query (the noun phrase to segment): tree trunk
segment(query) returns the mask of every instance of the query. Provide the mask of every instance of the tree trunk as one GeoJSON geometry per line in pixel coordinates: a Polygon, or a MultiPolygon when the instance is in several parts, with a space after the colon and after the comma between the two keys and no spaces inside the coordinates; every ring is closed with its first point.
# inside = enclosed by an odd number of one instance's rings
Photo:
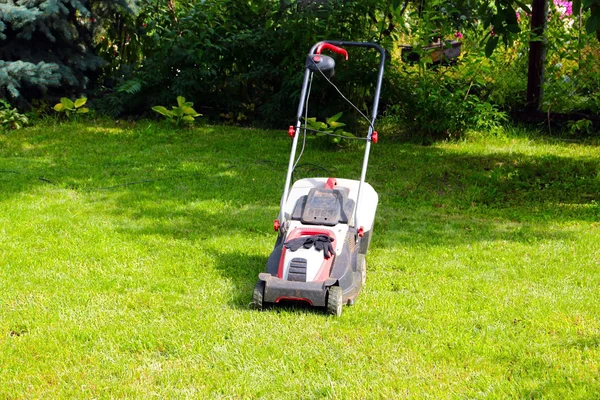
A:
{"type": "Polygon", "coordinates": [[[546,24],[548,16],[548,7],[547,0],[532,0],[532,11],[531,28],[532,34],[536,36],[530,43],[527,92],[527,110],[531,112],[539,111],[541,106],[542,90],[543,77],[546,48],[546,40],[545,36],[546,24]]]}

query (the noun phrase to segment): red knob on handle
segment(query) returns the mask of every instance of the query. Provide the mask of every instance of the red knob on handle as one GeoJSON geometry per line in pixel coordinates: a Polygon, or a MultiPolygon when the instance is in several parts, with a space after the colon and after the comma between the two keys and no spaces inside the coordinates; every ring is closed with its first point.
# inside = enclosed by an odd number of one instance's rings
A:
{"type": "Polygon", "coordinates": [[[348,52],[344,49],[340,47],[333,45],[329,43],[321,43],[317,48],[315,53],[320,55],[322,51],[326,49],[338,54],[345,56],[345,59],[348,60],[348,52]]]}
{"type": "Polygon", "coordinates": [[[378,133],[377,131],[373,131],[371,135],[371,138],[372,142],[376,144],[378,141],[378,133]]]}

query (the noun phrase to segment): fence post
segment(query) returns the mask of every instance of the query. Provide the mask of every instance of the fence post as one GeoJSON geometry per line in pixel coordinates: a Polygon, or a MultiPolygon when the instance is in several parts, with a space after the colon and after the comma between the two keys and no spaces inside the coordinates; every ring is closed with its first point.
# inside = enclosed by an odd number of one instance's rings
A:
{"type": "Polygon", "coordinates": [[[546,40],[545,36],[548,14],[548,7],[547,0],[532,0],[531,33],[534,37],[530,41],[527,92],[527,111],[532,112],[540,111],[542,92],[542,83],[544,68],[546,40]]]}

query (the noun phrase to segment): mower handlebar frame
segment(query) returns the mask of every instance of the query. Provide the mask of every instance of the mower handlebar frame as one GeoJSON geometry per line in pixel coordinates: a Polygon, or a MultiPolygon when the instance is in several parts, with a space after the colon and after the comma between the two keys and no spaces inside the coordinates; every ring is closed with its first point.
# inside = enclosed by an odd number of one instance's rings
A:
{"type": "MultiPolygon", "coordinates": [[[[355,208],[353,222],[352,226],[359,228],[360,224],[358,210],[360,206],[360,202],[361,188],[365,182],[375,121],[377,117],[380,96],[386,57],[386,53],[384,49],[376,43],[327,40],[313,45],[309,52],[309,55],[319,54],[322,49],[328,49],[334,52],[344,55],[348,58],[347,51],[341,47],[358,47],[374,49],[378,51],[380,55],[380,60],[372,109],[370,124],[367,138],[355,208]]],[[[279,219],[282,227],[285,227],[286,218],[284,209],[289,195],[299,134],[301,127],[301,120],[305,105],[310,77],[312,73],[307,65],[305,71],[298,109],[296,123],[296,134],[294,135],[284,190],[280,205],[280,210],[279,219]]]]}
{"type": "Polygon", "coordinates": [[[319,45],[316,49],[314,54],[320,54],[324,50],[329,50],[333,52],[344,56],[347,61],[348,59],[348,52],[344,49],[327,42],[324,42],[319,45]]]}

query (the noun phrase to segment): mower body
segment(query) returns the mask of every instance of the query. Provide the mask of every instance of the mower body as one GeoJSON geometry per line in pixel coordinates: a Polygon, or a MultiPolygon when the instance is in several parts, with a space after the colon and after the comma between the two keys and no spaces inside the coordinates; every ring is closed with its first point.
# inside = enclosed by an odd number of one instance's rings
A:
{"type": "Polygon", "coordinates": [[[284,208],[287,218],[286,226],[280,229],[276,245],[267,262],[267,272],[259,274],[259,280],[264,282],[263,301],[267,303],[278,303],[282,301],[303,301],[314,306],[327,307],[328,291],[331,286],[339,286],[342,291],[342,304],[353,304],[366,279],[366,256],[372,234],[378,196],[374,189],[366,182],[363,188],[364,191],[360,201],[364,206],[359,208],[363,229],[360,233],[353,225],[354,212],[356,206],[359,181],[346,179],[320,178],[306,178],[294,183],[284,208]],[[289,240],[325,234],[332,239],[333,254],[326,258],[324,253],[313,246],[292,250],[284,245],[289,240]]]}

